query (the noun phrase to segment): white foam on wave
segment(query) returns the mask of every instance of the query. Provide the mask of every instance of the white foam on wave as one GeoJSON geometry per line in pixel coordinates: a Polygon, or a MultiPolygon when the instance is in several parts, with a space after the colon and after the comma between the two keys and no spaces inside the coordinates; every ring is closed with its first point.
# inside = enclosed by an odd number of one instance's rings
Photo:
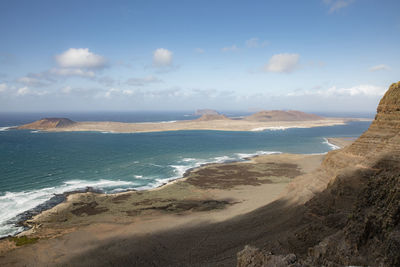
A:
{"type": "MultiPolygon", "coordinates": [[[[18,192],[8,192],[0,196],[0,237],[9,235],[13,235],[23,230],[22,228],[14,225],[12,220],[18,215],[24,212],[32,209],[52,198],[56,194],[84,189],[88,187],[99,189],[109,189],[108,192],[115,193],[128,190],[146,190],[158,187],[177,179],[182,178],[187,170],[198,167],[205,164],[214,163],[222,163],[231,161],[240,160],[259,155],[277,154],[282,152],[270,151],[258,151],[254,153],[238,153],[230,155],[218,156],[206,159],[184,158],[175,164],[168,166],[174,169],[174,173],[171,177],[154,179],[150,177],[145,177],[141,175],[133,175],[137,179],[144,179],[149,180],[150,184],[139,186],[138,183],[127,181],[115,181],[102,179],[97,181],[75,180],[66,181],[62,185],[55,187],[50,187],[37,190],[18,192]]],[[[154,163],[149,163],[149,165],[157,167],[165,167],[154,163]]]]}
{"type": "Polygon", "coordinates": [[[0,127],[0,131],[7,131],[12,128],[17,127],[15,126],[8,126],[6,127],[0,127]]]}
{"type": "Polygon", "coordinates": [[[240,159],[244,159],[257,156],[264,155],[280,154],[283,152],[277,151],[258,151],[254,153],[236,153],[235,156],[236,154],[239,158],[240,159]]]}
{"type": "Polygon", "coordinates": [[[227,156],[219,156],[221,157],[216,157],[214,158],[214,162],[218,163],[222,163],[234,160],[235,160],[237,159],[227,156]]]}
{"type": "Polygon", "coordinates": [[[285,130],[293,128],[306,128],[308,127],[298,126],[271,126],[269,127],[260,127],[252,129],[251,130],[251,131],[255,131],[256,132],[269,130],[270,131],[274,131],[285,130]]]}
{"type": "Polygon", "coordinates": [[[332,149],[330,150],[335,150],[340,149],[340,147],[329,142],[327,138],[324,138],[324,142],[323,143],[327,145],[332,149]]]}
{"type": "Polygon", "coordinates": [[[173,123],[178,122],[176,120],[173,120],[169,121],[161,121],[158,123],[173,123]]]}
{"type": "Polygon", "coordinates": [[[195,161],[197,160],[194,158],[184,158],[180,161],[184,162],[188,162],[195,161]]]}
{"type": "MultiPolygon", "coordinates": [[[[178,178],[183,176],[187,170],[191,168],[193,166],[187,165],[171,165],[169,166],[175,169],[175,173],[177,174],[176,177],[178,178]]],[[[171,178],[173,178],[172,176],[171,178]]],[[[170,179],[169,177],[168,179],[170,179]]]]}
{"type": "Polygon", "coordinates": [[[18,192],[7,192],[0,196],[0,238],[9,235],[13,235],[21,231],[23,229],[14,225],[16,216],[24,212],[32,209],[52,198],[56,194],[60,194],[73,191],[80,190],[90,187],[98,189],[102,189],[125,186],[135,186],[135,182],[123,181],[114,181],[102,179],[95,181],[75,180],[65,181],[62,185],[54,187],[50,187],[37,190],[18,192]]]}

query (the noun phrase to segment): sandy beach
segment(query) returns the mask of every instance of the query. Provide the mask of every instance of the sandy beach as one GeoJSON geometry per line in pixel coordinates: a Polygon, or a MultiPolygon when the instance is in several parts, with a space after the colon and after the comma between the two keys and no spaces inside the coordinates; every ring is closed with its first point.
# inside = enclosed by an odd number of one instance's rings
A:
{"type": "MultiPolygon", "coordinates": [[[[69,195],[67,201],[43,212],[24,223],[32,228],[20,234],[36,241],[32,244],[20,246],[16,246],[16,242],[10,238],[0,240],[0,263],[10,265],[41,265],[45,263],[51,265],[66,264],[76,257],[116,238],[130,239],[136,236],[151,235],[159,232],[172,231],[178,229],[185,229],[229,221],[248,213],[279,199],[285,191],[288,184],[317,169],[325,156],[323,155],[281,154],[256,156],[245,162],[240,162],[217,164],[209,164],[190,171],[181,179],[151,190],[123,192],[115,194],[77,193],[69,195]]],[[[330,141],[342,142],[342,139],[330,139],[330,141]]]]}

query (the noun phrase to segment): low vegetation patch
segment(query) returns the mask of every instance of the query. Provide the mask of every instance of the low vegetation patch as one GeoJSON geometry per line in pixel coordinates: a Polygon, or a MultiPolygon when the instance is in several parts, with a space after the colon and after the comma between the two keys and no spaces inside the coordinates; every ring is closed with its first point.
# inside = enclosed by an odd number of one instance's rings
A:
{"type": "Polygon", "coordinates": [[[30,238],[26,236],[23,236],[19,237],[12,237],[12,241],[14,241],[16,246],[21,246],[29,244],[32,244],[37,242],[39,238],[35,237],[34,238],[30,238]]]}

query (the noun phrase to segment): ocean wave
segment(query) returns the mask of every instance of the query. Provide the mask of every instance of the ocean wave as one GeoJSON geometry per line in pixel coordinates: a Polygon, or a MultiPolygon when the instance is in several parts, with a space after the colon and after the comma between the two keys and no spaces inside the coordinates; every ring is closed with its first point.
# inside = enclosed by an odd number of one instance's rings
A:
{"type": "Polygon", "coordinates": [[[270,131],[280,131],[289,129],[294,128],[306,128],[308,127],[298,126],[272,126],[268,127],[260,127],[252,129],[249,131],[254,131],[256,132],[269,130],[270,131]]]}
{"type": "MultiPolygon", "coordinates": [[[[140,185],[140,182],[128,181],[123,181],[119,180],[115,181],[103,179],[94,181],[80,180],[73,180],[65,181],[61,186],[50,187],[37,190],[18,192],[7,192],[0,196],[0,237],[11,235],[21,232],[24,229],[14,224],[19,220],[18,216],[26,211],[31,210],[41,205],[56,195],[60,195],[66,192],[71,192],[91,188],[105,190],[110,193],[115,193],[130,190],[146,190],[155,188],[161,186],[177,179],[182,178],[189,169],[199,167],[205,164],[216,163],[221,163],[246,159],[258,155],[277,154],[282,152],[270,151],[258,151],[254,153],[237,153],[230,155],[217,156],[206,159],[188,158],[184,158],[177,162],[177,164],[167,165],[174,170],[174,175],[165,178],[147,177],[140,175],[134,175],[135,179],[142,180],[148,180],[147,185],[140,185]]],[[[158,167],[168,167],[157,164],[151,163],[147,165],[158,167]]]]}
{"type": "Polygon", "coordinates": [[[330,150],[335,150],[340,149],[340,147],[329,142],[327,138],[324,138],[324,142],[323,143],[327,145],[332,149],[330,150]]]}
{"type": "Polygon", "coordinates": [[[0,127],[0,132],[3,131],[7,131],[12,128],[16,127],[17,126],[9,126],[5,127],[0,127]]]}
{"type": "Polygon", "coordinates": [[[184,162],[188,162],[195,161],[197,160],[194,158],[184,158],[180,161],[184,162]]]}
{"type": "Polygon", "coordinates": [[[213,161],[213,162],[218,163],[222,163],[235,160],[237,159],[227,156],[221,156],[219,157],[215,157],[213,161]]]}
{"type": "Polygon", "coordinates": [[[267,155],[280,154],[283,152],[277,151],[258,151],[254,153],[236,153],[235,156],[236,154],[239,158],[240,159],[245,159],[253,157],[263,155],[267,155]]]}
{"type": "Polygon", "coordinates": [[[7,192],[0,196],[0,238],[9,235],[13,235],[23,230],[23,228],[14,224],[18,221],[18,215],[19,215],[29,210],[33,209],[49,200],[56,195],[62,194],[66,192],[71,192],[88,188],[102,189],[109,188],[111,189],[115,187],[128,186],[135,186],[135,182],[123,181],[115,181],[102,179],[97,181],[75,180],[65,181],[62,185],[35,190],[18,192],[7,192]]]}
{"type": "Polygon", "coordinates": [[[173,123],[178,122],[176,120],[173,120],[169,121],[161,121],[158,123],[173,123]]]}

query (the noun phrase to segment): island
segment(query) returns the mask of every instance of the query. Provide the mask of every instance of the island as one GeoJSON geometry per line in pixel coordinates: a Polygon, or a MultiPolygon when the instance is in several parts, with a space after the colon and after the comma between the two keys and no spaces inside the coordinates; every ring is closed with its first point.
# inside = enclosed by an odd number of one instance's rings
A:
{"type": "Polygon", "coordinates": [[[56,132],[69,131],[94,131],[116,133],[129,133],[152,132],[168,131],[189,130],[208,130],[231,131],[253,131],[276,130],[282,130],[290,128],[306,128],[326,126],[343,125],[351,121],[366,121],[371,119],[357,118],[337,118],[323,117],[298,111],[288,111],[276,110],[274,111],[262,111],[243,118],[230,118],[222,114],[207,112],[197,119],[167,122],[151,122],[131,123],[107,121],[101,122],[96,121],[76,122],[66,118],[46,118],[27,124],[17,127],[17,129],[27,129],[56,132]]]}

